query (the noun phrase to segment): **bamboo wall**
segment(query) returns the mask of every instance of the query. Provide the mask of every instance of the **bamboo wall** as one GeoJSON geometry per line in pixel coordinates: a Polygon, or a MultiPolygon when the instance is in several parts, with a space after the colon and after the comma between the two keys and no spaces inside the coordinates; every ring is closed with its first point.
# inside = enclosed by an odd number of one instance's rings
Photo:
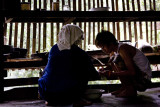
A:
{"type": "MultiPolygon", "coordinates": [[[[19,22],[19,23],[15,22],[17,23],[7,23],[5,26],[4,34],[7,38],[8,42],[7,44],[9,45],[13,45],[14,47],[27,48],[28,50],[28,54],[34,53],[37,51],[41,52],[48,51],[50,50],[51,46],[52,46],[56,43],[57,39],[57,35],[63,25],[63,23],[58,23],[54,22],[48,23],[45,22],[41,23],[29,23],[27,22],[23,23],[19,22]]],[[[101,29],[107,30],[111,31],[115,35],[118,40],[130,40],[133,42],[140,40],[138,39],[143,39],[150,43],[151,45],[155,45],[159,43],[159,39],[160,37],[158,37],[159,31],[157,28],[159,22],[152,21],[148,21],[142,22],[130,21],[132,22],[88,22],[74,23],[81,27],[85,33],[85,37],[84,41],[81,46],[83,49],[87,50],[87,46],[90,44],[94,44],[95,38],[97,33],[101,31],[101,29]]],[[[156,12],[158,4],[156,4],[156,0],[92,0],[57,0],[60,3],[60,11],[62,11],[62,6],[65,4],[70,6],[71,7],[71,11],[87,11],[91,8],[98,7],[106,7],[106,6],[110,7],[110,11],[144,11],[155,10],[156,12]]],[[[52,10],[52,2],[56,0],[21,0],[21,2],[30,2],[31,4],[31,10],[41,9],[52,10]]]]}

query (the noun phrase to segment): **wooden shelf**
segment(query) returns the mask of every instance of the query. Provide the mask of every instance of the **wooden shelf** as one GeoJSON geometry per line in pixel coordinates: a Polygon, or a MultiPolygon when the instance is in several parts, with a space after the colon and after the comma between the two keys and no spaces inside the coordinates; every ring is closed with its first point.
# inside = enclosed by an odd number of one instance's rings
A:
{"type": "Polygon", "coordinates": [[[46,60],[41,58],[37,59],[27,59],[29,58],[25,59],[26,58],[20,59],[21,58],[17,59],[11,59],[4,62],[4,68],[5,70],[10,69],[22,69],[20,68],[28,69],[43,68],[45,67],[47,63],[47,58],[46,60]]]}
{"type": "Polygon", "coordinates": [[[67,21],[71,18],[73,19],[72,22],[114,22],[131,21],[160,21],[160,11],[19,11],[15,12],[9,11],[1,11],[0,14],[7,18],[9,20],[6,22],[61,22],[63,23],[67,21]]]}
{"type": "MultiPolygon", "coordinates": [[[[90,51],[86,52],[92,57],[93,64],[97,66],[101,65],[100,64],[96,59],[98,59],[103,63],[107,63],[109,58],[107,58],[109,57],[100,50],[95,51],[97,50],[94,51],[90,51]]],[[[160,57],[160,53],[156,52],[158,53],[144,53],[145,55],[148,59],[151,64],[160,64],[160,59],[159,61],[160,57]]]]}

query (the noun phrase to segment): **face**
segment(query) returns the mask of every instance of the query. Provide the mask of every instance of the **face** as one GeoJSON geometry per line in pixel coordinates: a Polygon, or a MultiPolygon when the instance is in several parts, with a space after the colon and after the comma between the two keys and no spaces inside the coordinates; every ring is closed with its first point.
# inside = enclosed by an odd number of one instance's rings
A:
{"type": "Polygon", "coordinates": [[[109,54],[112,52],[112,47],[110,46],[102,46],[101,48],[104,53],[109,54]]]}
{"type": "Polygon", "coordinates": [[[78,45],[82,44],[83,36],[83,35],[76,41],[74,41],[76,42],[73,44],[78,45]]]}

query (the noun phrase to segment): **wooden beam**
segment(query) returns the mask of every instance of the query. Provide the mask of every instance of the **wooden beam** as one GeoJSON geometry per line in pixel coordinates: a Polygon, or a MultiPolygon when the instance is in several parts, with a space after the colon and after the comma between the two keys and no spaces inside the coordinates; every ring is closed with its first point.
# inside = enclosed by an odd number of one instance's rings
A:
{"type": "Polygon", "coordinates": [[[9,101],[10,100],[15,100],[30,99],[38,99],[38,87],[22,87],[20,88],[14,88],[10,90],[8,90],[4,92],[4,96],[5,100],[9,101]]]}
{"type": "Polygon", "coordinates": [[[29,78],[20,78],[8,79],[4,79],[4,87],[16,86],[27,85],[33,85],[38,84],[38,81],[39,77],[31,77],[29,78]]]}
{"type": "Polygon", "coordinates": [[[2,61],[4,61],[3,57],[4,59],[3,54],[3,48],[4,40],[3,36],[4,32],[3,29],[4,31],[4,24],[5,20],[4,22],[4,17],[0,16],[0,50],[1,48],[0,55],[0,102],[3,102],[4,98],[3,100],[4,96],[4,77],[3,73],[4,69],[3,66],[4,68],[4,62],[2,61]]]}
{"type": "MultiPolygon", "coordinates": [[[[106,93],[107,93],[120,89],[121,85],[122,84],[96,84],[94,85],[88,85],[88,88],[91,89],[98,89],[96,88],[100,89],[104,89],[106,93]]],[[[155,88],[160,86],[160,82],[156,82],[158,83],[152,83],[149,88],[155,88]]]]}
{"type": "MultiPolygon", "coordinates": [[[[47,60],[41,60],[43,59],[39,60],[27,61],[18,61],[8,62],[4,62],[4,68],[7,69],[16,69],[25,68],[23,69],[27,68],[25,69],[34,68],[40,68],[38,67],[42,68],[46,66],[47,62],[47,60]]],[[[48,57],[44,58],[47,59],[47,58],[48,57]]]]}

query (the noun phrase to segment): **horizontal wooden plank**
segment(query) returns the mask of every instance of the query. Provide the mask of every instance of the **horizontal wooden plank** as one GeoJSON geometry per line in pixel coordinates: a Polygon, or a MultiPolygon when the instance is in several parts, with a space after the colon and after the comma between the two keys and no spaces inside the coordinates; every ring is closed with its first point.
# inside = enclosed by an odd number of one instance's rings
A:
{"type": "Polygon", "coordinates": [[[47,58],[46,60],[42,60],[36,61],[38,60],[34,61],[16,61],[4,62],[4,69],[14,69],[19,68],[17,69],[23,68],[27,68],[25,69],[32,68],[44,68],[44,67],[47,63],[47,58]]]}
{"type": "Polygon", "coordinates": [[[91,56],[98,55],[107,55],[101,50],[95,50],[93,51],[87,51],[87,54],[91,56]]]}
{"type": "Polygon", "coordinates": [[[160,64],[160,55],[148,55],[147,57],[150,63],[153,64],[160,64]]]}
{"type": "MultiPolygon", "coordinates": [[[[43,69],[46,65],[48,60],[48,56],[44,56],[46,57],[43,57],[43,59],[39,58],[41,59],[24,59],[26,58],[20,59],[8,59],[8,60],[4,62],[4,68],[7,69],[23,68],[37,68],[42,67],[43,69]]],[[[109,59],[108,55],[107,55],[103,52],[100,50],[96,50],[98,51],[87,51],[88,55],[91,56],[91,59],[95,67],[96,66],[101,66],[103,65],[99,62],[105,63],[103,64],[108,63],[108,59],[109,59]]],[[[147,57],[151,64],[160,64],[160,55],[155,53],[149,54],[150,53],[146,54],[147,57]]]]}
{"type": "Polygon", "coordinates": [[[4,87],[16,86],[25,85],[31,85],[38,84],[38,81],[39,77],[32,77],[30,78],[20,78],[8,79],[4,79],[4,87]]]}
{"type": "Polygon", "coordinates": [[[159,78],[160,76],[160,71],[152,71],[152,78],[159,78]]]}
{"type": "MultiPolygon", "coordinates": [[[[123,22],[132,21],[130,22],[135,21],[153,21],[151,20],[159,21],[159,18],[153,18],[155,19],[149,18],[148,19],[142,18],[140,19],[136,18],[132,18],[118,17],[110,18],[112,17],[107,18],[103,17],[97,18],[92,17],[94,18],[79,18],[71,19],[71,21],[76,23],[77,22],[123,22]]],[[[55,22],[68,23],[65,18],[51,18],[47,17],[49,18],[33,18],[35,19],[31,18],[15,18],[10,21],[6,21],[9,22],[53,22],[57,23],[55,22]]]]}
{"type": "Polygon", "coordinates": [[[42,61],[44,59],[40,58],[33,58],[35,59],[29,58],[16,58],[12,59],[6,59],[8,60],[4,62],[24,62],[27,61],[25,62],[30,61],[42,61]]]}
{"type": "MultiPolygon", "coordinates": [[[[97,89],[104,89],[106,93],[107,93],[120,89],[121,85],[122,84],[97,84],[99,85],[95,84],[97,85],[88,85],[88,88],[97,89]]],[[[160,82],[155,82],[157,83],[152,83],[149,88],[155,88],[160,86],[160,82]]]]}
{"type": "Polygon", "coordinates": [[[72,22],[87,22],[85,21],[92,22],[104,22],[108,21],[112,22],[126,21],[159,21],[160,19],[160,15],[159,17],[160,11],[124,11],[19,11],[15,13],[16,12],[4,11],[0,11],[0,14],[6,17],[8,17],[8,19],[13,18],[12,21],[13,22],[17,22],[15,21],[22,22],[58,22],[63,22],[66,20],[63,18],[72,17],[76,17],[76,19],[72,22]],[[140,16],[142,17],[139,17],[140,16]]]}
{"type": "Polygon", "coordinates": [[[22,88],[15,88],[4,92],[4,96],[5,98],[3,99],[8,101],[9,100],[15,100],[30,99],[38,99],[38,87],[24,87],[22,88]]]}
{"type": "MultiPolygon", "coordinates": [[[[160,71],[152,71],[152,78],[159,78],[160,76],[160,71]]],[[[107,78],[107,80],[118,80],[118,78],[116,77],[109,77],[111,78],[107,78]]]]}
{"type": "MultiPolygon", "coordinates": [[[[4,92],[4,96],[5,98],[3,99],[8,100],[16,100],[31,99],[38,99],[38,87],[25,87],[21,88],[14,88],[10,90],[4,92]]],[[[121,84],[103,84],[98,85],[88,85],[88,88],[91,89],[91,88],[94,89],[104,89],[106,93],[107,93],[117,90],[121,87],[121,84]]],[[[148,88],[155,88],[160,86],[160,85],[159,81],[158,83],[152,83],[152,85],[148,88]]]]}
{"type": "MultiPolygon", "coordinates": [[[[88,53],[92,58],[93,64],[97,65],[95,66],[102,65],[97,61],[95,60],[98,59],[102,62],[105,63],[109,62],[108,61],[107,58],[108,56],[104,54],[104,53],[99,50],[96,50],[92,51],[88,51],[88,53]]],[[[146,56],[151,64],[160,64],[160,59],[159,61],[160,57],[160,53],[145,53],[146,56]]]]}
{"type": "MultiPolygon", "coordinates": [[[[20,78],[8,79],[4,79],[4,87],[15,86],[27,85],[31,85],[38,84],[38,81],[39,77],[31,77],[29,78],[20,78]]],[[[160,77],[160,71],[152,71],[152,78],[156,78],[160,77]]],[[[107,80],[115,80],[119,79],[115,77],[113,78],[107,78],[107,80]]]]}

